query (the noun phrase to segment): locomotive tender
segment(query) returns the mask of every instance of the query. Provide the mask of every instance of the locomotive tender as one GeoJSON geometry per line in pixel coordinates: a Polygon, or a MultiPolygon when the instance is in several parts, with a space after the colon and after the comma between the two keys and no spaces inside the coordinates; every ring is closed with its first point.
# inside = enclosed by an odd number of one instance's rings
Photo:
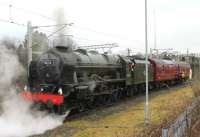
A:
{"type": "MultiPolygon", "coordinates": [[[[42,105],[49,109],[60,113],[76,108],[80,110],[84,109],[84,107],[90,107],[96,104],[101,104],[113,101],[115,101],[124,96],[133,96],[136,92],[141,92],[145,90],[145,60],[132,57],[128,57],[119,55],[115,55],[101,54],[95,51],[87,51],[83,49],[78,49],[73,51],[65,47],[54,47],[41,55],[36,61],[32,61],[29,67],[29,90],[21,93],[24,98],[37,104],[42,105]]],[[[190,74],[190,65],[185,62],[177,62],[168,60],[154,59],[148,59],[149,89],[161,87],[164,84],[171,84],[188,79],[190,74]]]]}

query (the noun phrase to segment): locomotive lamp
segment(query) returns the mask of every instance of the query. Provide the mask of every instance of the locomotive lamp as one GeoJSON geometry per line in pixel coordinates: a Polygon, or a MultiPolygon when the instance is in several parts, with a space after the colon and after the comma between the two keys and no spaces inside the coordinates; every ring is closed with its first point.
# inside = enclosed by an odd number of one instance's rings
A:
{"type": "Polygon", "coordinates": [[[24,91],[27,91],[28,89],[27,85],[24,86],[24,91]]]}
{"type": "Polygon", "coordinates": [[[63,92],[62,88],[60,88],[59,87],[58,92],[61,96],[63,93],[63,92]]]}

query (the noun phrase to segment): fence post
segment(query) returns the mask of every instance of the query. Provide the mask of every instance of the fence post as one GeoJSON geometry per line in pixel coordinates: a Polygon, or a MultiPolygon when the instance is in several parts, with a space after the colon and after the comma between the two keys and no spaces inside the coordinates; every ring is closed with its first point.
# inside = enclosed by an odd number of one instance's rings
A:
{"type": "Polygon", "coordinates": [[[162,129],[162,137],[168,137],[168,129],[162,129]]]}

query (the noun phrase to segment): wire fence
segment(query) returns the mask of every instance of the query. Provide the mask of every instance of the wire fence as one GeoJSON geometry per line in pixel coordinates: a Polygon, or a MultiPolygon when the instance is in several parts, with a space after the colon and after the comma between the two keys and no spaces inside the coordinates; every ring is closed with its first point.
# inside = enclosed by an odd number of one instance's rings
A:
{"type": "Polygon", "coordinates": [[[199,105],[200,97],[198,98],[193,102],[191,106],[190,106],[177,118],[173,124],[168,127],[170,128],[164,128],[162,129],[162,133],[161,137],[190,137],[190,133],[191,133],[192,126],[196,121],[197,120],[199,113],[200,115],[199,109],[199,105]]]}

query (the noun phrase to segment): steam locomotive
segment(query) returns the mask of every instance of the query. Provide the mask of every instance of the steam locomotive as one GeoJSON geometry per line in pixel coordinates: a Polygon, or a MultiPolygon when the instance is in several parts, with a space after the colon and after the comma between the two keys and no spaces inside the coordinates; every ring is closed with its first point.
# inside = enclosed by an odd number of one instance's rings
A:
{"type": "MultiPolygon", "coordinates": [[[[62,113],[68,110],[77,109],[80,111],[95,105],[116,101],[125,96],[132,96],[136,93],[145,91],[145,59],[138,59],[134,57],[117,55],[101,54],[96,51],[87,51],[83,49],[78,49],[73,51],[66,47],[57,46],[44,53],[36,60],[31,62],[29,68],[28,89],[20,94],[26,99],[54,112],[62,113]]],[[[158,88],[162,87],[165,84],[172,84],[187,80],[190,76],[191,69],[190,64],[183,62],[179,62],[168,60],[148,58],[149,89],[158,88]]]]}

